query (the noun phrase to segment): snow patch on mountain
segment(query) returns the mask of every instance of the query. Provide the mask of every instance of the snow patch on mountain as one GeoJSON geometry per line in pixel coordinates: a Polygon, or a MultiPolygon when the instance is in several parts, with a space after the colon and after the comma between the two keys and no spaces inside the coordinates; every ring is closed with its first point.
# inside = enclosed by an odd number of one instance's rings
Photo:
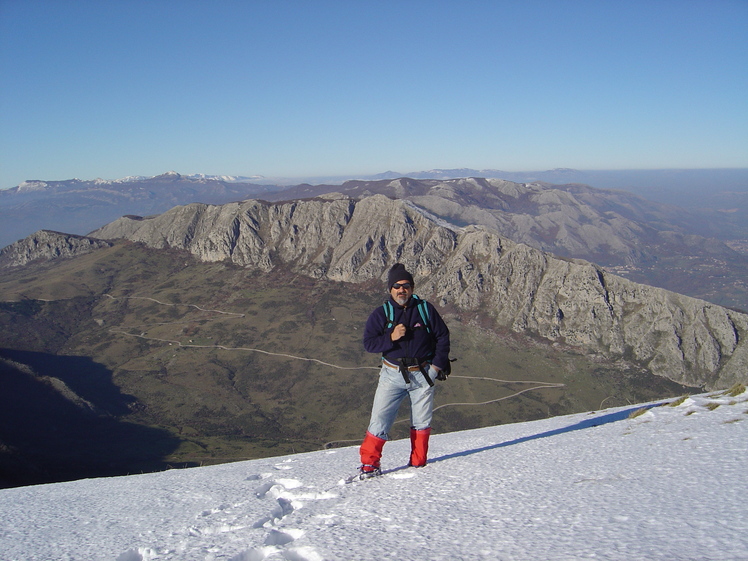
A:
{"type": "Polygon", "coordinates": [[[266,179],[263,175],[244,176],[222,175],[192,174],[185,176],[191,179],[206,180],[211,180],[222,181],[228,183],[241,183],[246,182],[261,181],[266,179]]]}
{"type": "Polygon", "coordinates": [[[45,190],[48,186],[47,182],[31,180],[29,181],[25,181],[17,186],[17,192],[21,193],[22,192],[27,193],[25,192],[41,191],[45,190]]]}

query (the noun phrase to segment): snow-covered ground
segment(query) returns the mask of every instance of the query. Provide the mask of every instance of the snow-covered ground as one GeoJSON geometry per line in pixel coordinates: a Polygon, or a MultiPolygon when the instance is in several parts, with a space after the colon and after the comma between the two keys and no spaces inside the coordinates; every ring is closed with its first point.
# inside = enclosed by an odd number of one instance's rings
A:
{"type": "Polygon", "coordinates": [[[429,465],[422,469],[406,468],[409,442],[397,441],[386,444],[383,464],[385,476],[364,482],[343,485],[343,478],[356,471],[357,447],[150,474],[0,490],[0,558],[6,561],[57,560],[141,561],[146,560],[495,560],[748,560],[748,392],[735,397],[713,394],[693,396],[677,406],[658,406],[632,418],[638,406],[433,436],[429,465]]]}

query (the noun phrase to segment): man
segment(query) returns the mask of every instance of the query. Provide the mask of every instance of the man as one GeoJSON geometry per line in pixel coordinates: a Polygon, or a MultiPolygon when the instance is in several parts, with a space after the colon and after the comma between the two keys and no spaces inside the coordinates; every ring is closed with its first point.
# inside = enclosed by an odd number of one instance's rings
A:
{"type": "Polygon", "coordinates": [[[369,352],[382,354],[382,366],[372,408],[370,423],[360,450],[361,464],[359,477],[364,478],[381,474],[380,465],[382,450],[404,397],[409,397],[411,406],[411,452],[409,465],[419,467],[426,466],[434,397],[434,379],[445,379],[449,371],[449,353],[450,347],[449,330],[434,306],[414,296],[414,277],[398,262],[388,272],[389,301],[372,312],[366,323],[363,341],[365,349],[369,352]],[[392,316],[387,318],[387,306],[392,316]]]}

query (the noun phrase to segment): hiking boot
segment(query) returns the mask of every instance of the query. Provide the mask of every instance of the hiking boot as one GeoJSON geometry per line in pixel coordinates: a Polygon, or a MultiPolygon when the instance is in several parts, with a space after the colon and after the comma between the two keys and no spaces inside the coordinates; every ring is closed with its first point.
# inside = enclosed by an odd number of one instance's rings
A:
{"type": "Polygon", "coordinates": [[[382,474],[381,470],[378,466],[368,465],[365,464],[360,466],[359,471],[359,478],[363,480],[369,478],[378,476],[382,474]]]}

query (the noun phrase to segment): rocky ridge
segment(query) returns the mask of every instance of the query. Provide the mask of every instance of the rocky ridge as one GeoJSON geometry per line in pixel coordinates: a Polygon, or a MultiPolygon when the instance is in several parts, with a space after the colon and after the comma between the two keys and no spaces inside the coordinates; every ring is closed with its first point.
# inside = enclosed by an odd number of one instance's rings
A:
{"type": "MultiPolygon", "coordinates": [[[[664,253],[703,254],[731,259],[739,256],[721,241],[704,237],[709,229],[699,232],[699,226],[708,221],[698,220],[682,209],[646,200],[627,192],[599,189],[577,184],[551,185],[544,183],[517,183],[500,178],[468,178],[437,180],[404,178],[376,181],[349,181],[335,189],[346,195],[355,198],[377,193],[393,198],[410,200],[423,208],[456,224],[480,224],[495,230],[504,237],[558,255],[589,260],[602,265],[632,265],[656,259],[664,253]]],[[[270,201],[319,195],[332,187],[307,185],[264,195],[270,201]]]]}
{"type": "MultiPolygon", "coordinates": [[[[387,179],[347,181],[343,184],[259,185],[246,182],[248,178],[185,176],[172,172],[151,178],[129,177],[114,181],[30,181],[12,189],[0,190],[0,247],[42,229],[83,235],[126,214],[144,216],[162,213],[174,207],[197,202],[218,205],[254,198],[274,202],[312,198],[335,190],[353,199],[378,194],[410,201],[457,225],[480,224],[496,231],[500,236],[564,257],[586,259],[631,280],[660,287],[726,306],[748,311],[748,255],[742,249],[748,230],[743,229],[745,210],[738,201],[741,191],[722,201],[723,206],[685,209],[645,200],[629,192],[595,188],[574,182],[583,177],[571,170],[554,170],[551,175],[523,176],[525,184],[507,180],[517,175],[476,177],[466,176],[476,170],[433,170],[423,179],[386,174],[387,179]],[[567,182],[559,185],[543,183],[542,179],[567,182]]],[[[701,175],[707,186],[709,174],[701,175]]],[[[723,190],[727,184],[714,187],[723,190]]]]}
{"type": "Polygon", "coordinates": [[[624,358],[646,365],[653,373],[692,387],[722,388],[744,379],[748,370],[748,315],[658,288],[638,284],[610,274],[590,262],[561,258],[504,238],[491,229],[481,226],[458,227],[444,222],[410,202],[376,195],[356,200],[338,195],[325,198],[274,203],[252,200],[218,206],[198,204],[176,207],[154,218],[123,217],[90,234],[100,240],[123,238],[153,247],[183,249],[205,261],[224,261],[268,272],[281,265],[308,276],[355,283],[385,278],[387,269],[396,261],[403,262],[415,275],[419,293],[442,306],[469,312],[488,312],[500,325],[516,332],[532,334],[612,358],[624,358]]]}
{"type": "Polygon", "coordinates": [[[67,258],[91,252],[101,248],[111,247],[111,243],[106,241],[87,237],[44,230],[41,230],[15,243],[0,249],[0,268],[22,266],[35,260],[50,260],[60,258],[67,258]]]}

